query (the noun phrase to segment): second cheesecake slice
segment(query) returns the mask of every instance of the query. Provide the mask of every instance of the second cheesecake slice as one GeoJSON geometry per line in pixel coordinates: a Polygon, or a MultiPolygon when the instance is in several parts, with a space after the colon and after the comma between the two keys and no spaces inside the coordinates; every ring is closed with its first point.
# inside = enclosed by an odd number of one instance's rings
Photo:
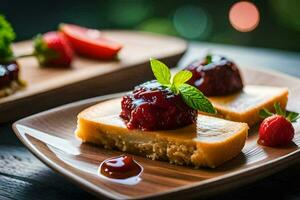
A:
{"type": "Polygon", "coordinates": [[[226,119],[239,122],[243,122],[247,123],[250,127],[254,125],[263,119],[259,115],[259,111],[264,108],[271,111],[274,111],[274,105],[277,101],[283,109],[286,107],[288,99],[288,89],[286,88],[266,86],[254,85],[246,85],[241,92],[236,93],[236,94],[218,97],[211,97],[209,98],[211,102],[214,106],[218,112],[219,116],[226,119]]]}

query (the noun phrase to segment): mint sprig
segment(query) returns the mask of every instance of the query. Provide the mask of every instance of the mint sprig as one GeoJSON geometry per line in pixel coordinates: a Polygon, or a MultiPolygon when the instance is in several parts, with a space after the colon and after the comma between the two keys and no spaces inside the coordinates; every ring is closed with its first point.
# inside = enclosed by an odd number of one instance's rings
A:
{"type": "Polygon", "coordinates": [[[292,123],[297,121],[300,117],[299,113],[291,111],[287,111],[283,109],[282,108],[279,102],[275,102],[277,103],[274,103],[275,113],[273,113],[267,110],[268,109],[263,109],[259,111],[259,116],[262,118],[266,118],[271,116],[275,114],[280,115],[284,117],[289,121],[292,123]]]}
{"type": "Polygon", "coordinates": [[[191,72],[186,70],[181,70],[183,71],[180,71],[176,74],[175,75],[173,78],[173,82],[176,86],[180,86],[180,85],[185,83],[186,82],[192,77],[192,73],[191,72]]]}
{"type": "Polygon", "coordinates": [[[158,60],[154,59],[150,59],[151,67],[152,71],[158,82],[164,86],[166,86],[171,84],[170,79],[171,81],[171,73],[168,67],[163,63],[158,60]]]}
{"type": "Polygon", "coordinates": [[[212,55],[210,54],[209,53],[206,57],[206,64],[208,64],[212,63],[212,55]]]}
{"type": "Polygon", "coordinates": [[[16,36],[10,24],[5,18],[4,16],[0,15],[0,62],[8,62],[14,59],[11,45],[14,40],[16,36]]]}
{"type": "Polygon", "coordinates": [[[150,59],[151,68],[158,82],[165,87],[169,87],[171,91],[176,94],[180,94],[185,103],[190,107],[196,110],[198,110],[204,112],[216,114],[216,111],[211,103],[203,94],[203,93],[193,86],[185,83],[192,77],[192,73],[189,71],[185,70],[179,71],[171,80],[171,73],[169,69],[165,64],[158,60],[154,59],[150,59]]]}
{"type": "Polygon", "coordinates": [[[178,89],[183,99],[188,106],[196,110],[198,110],[204,112],[216,114],[216,111],[209,100],[196,88],[188,84],[184,83],[178,87],[178,89]]]}

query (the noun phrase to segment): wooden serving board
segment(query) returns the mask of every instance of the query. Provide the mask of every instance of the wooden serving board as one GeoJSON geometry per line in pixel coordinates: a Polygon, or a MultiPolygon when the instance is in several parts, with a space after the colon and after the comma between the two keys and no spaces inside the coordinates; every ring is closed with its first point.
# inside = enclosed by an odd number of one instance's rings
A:
{"type": "MultiPolygon", "coordinates": [[[[21,67],[21,78],[27,82],[27,87],[23,90],[16,93],[8,97],[0,98],[0,123],[1,123],[53,107],[77,100],[114,92],[129,90],[134,86],[153,77],[149,64],[149,58],[157,58],[167,63],[170,67],[174,67],[185,52],[187,48],[187,43],[183,40],[178,38],[142,32],[124,31],[106,31],[102,33],[107,37],[124,45],[123,49],[119,52],[119,60],[111,61],[105,61],[93,60],[80,57],[75,58],[72,68],[68,69],[46,68],[40,68],[35,58],[26,58],[17,60],[21,67]]],[[[14,44],[14,49],[17,54],[27,53],[32,51],[32,41],[27,41],[14,44]]]]}
{"type": "MultiPolygon", "coordinates": [[[[143,166],[144,170],[141,176],[141,181],[136,185],[124,185],[111,182],[104,179],[98,176],[97,169],[100,163],[107,158],[123,154],[123,152],[113,151],[106,150],[102,148],[87,144],[82,144],[75,138],[74,133],[76,128],[77,114],[85,108],[107,99],[118,97],[123,94],[112,95],[99,97],[77,102],[60,107],[20,120],[14,124],[14,130],[19,139],[26,145],[33,154],[47,165],[70,180],[79,185],[88,191],[100,197],[115,199],[129,199],[152,198],[160,199],[165,198],[172,199],[196,197],[200,198],[219,193],[222,191],[237,187],[264,177],[273,173],[293,163],[299,158],[300,152],[300,120],[293,124],[295,129],[295,137],[293,141],[289,146],[280,148],[273,148],[261,146],[257,144],[258,135],[256,126],[249,131],[249,136],[243,149],[240,155],[221,166],[215,169],[209,169],[205,168],[195,169],[188,167],[172,165],[166,162],[155,161],[139,156],[134,156],[137,161],[143,166]]],[[[289,87],[290,91],[288,109],[298,112],[300,112],[300,80],[292,77],[269,71],[260,71],[245,68],[241,70],[247,84],[254,84],[289,87]]]]}

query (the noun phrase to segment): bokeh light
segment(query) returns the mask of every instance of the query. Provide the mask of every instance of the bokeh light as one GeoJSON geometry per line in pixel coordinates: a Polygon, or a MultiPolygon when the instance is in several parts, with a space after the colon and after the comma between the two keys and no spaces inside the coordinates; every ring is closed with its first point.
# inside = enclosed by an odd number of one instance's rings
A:
{"type": "Polygon", "coordinates": [[[173,25],[172,21],[167,18],[152,18],[148,20],[147,20],[140,24],[137,28],[140,30],[152,32],[163,34],[173,35],[177,35],[177,32],[173,25]]]}
{"type": "Polygon", "coordinates": [[[211,27],[211,21],[212,21],[207,13],[201,7],[188,5],[189,6],[184,6],[177,9],[174,15],[173,20],[174,25],[178,33],[182,36],[189,39],[201,39],[205,38],[209,34],[211,27]]]}
{"type": "Polygon", "coordinates": [[[110,20],[113,24],[124,27],[133,26],[139,23],[145,19],[149,15],[150,15],[153,10],[150,4],[145,1],[135,1],[126,0],[122,1],[116,1],[112,4],[111,5],[109,10],[110,16],[110,20]]]}
{"type": "Polygon", "coordinates": [[[253,30],[258,26],[260,18],[259,12],[257,8],[253,3],[246,1],[242,1],[234,4],[231,8],[229,14],[229,19],[232,26],[237,30],[241,32],[249,32],[253,30]]]}
{"type": "Polygon", "coordinates": [[[241,0],[209,1],[190,0],[186,1],[178,0],[169,1],[129,0],[93,0],[88,3],[85,1],[78,1],[66,0],[55,3],[49,4],[50,0],[37,1],[1,0],[1,14],[6,15],[8,20],[11,22],[17,34],[17,41],[29,39],[38,33],[41,33],[56,29],[58,24],[62,22],[67,23],[72,23],[84,26],[103,30],[108,29],[119,29],[140,30],[178,36],[197,41],[202,41],[238,45],[242,45],[281,49],[300,52],[300,39],[299,35],[300,31],[300,0],[241,0]],[[248,11],[235,7],[236,3],[239,5],[250,5],[250,10],[254,10],[254,19],[250,25],[246,22],[246,27],[235,22],[235,19],[242,20],[243,16],[238,15],[234,18],[235,8],[242,15],[247,15],[248,11]],[[229,12],[231,7],[232,21],[229,20],[230,16],[229,12]],[[25,15],[27,20],[22,20],[25,15]],[[253,30],[254,31],[245,33],[244,32],[253,30]]]}
{"type": "Polygon", "coordinates": [[[277,15],[274,15],[278,20],[280,24],[280,25],[284,25],[284,26],[289,28],[290,29],[300,32],[300,1],[298,0],[273,0],[268,2],[270,3],[270,4],[274,10],[276,14],[277,15]]]}

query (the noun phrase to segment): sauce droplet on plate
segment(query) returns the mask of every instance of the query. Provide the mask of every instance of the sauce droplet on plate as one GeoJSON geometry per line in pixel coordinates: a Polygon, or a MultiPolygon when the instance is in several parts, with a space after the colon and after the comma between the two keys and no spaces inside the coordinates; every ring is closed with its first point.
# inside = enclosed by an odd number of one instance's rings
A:
{"type": "Polygon", "coordinates": [[[125,184],[132,184],[138,180],[140,180],[139,176],[141,173],[143,169],[141,165],[140,165],[134,160],[132,156],[124,155],[123,155],[115,157],[109,158],[103,161],[100,165],[99,169],[99,173],[107,178],[114,181],[115,182],[117,182],[125,184]]]}

